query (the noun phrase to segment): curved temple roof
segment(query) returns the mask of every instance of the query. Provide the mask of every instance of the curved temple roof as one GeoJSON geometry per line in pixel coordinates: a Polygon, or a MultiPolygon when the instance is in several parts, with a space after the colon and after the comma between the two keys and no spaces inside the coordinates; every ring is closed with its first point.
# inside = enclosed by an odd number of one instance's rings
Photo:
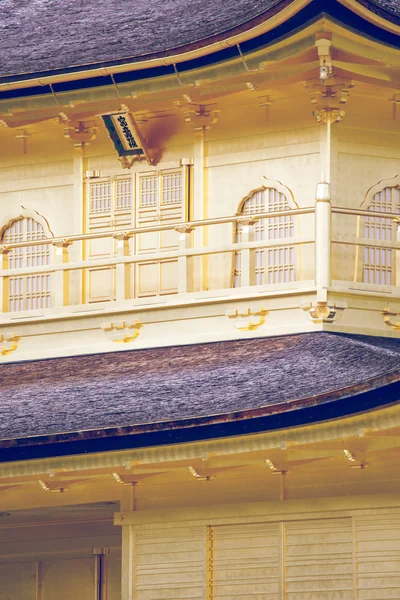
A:
{"type": "MultiPolygon", "coordinates": [[[[267,19],[291,4],[294,0],[170,0],[162,2],[158,0],[67,0],[58,3],[50,0],[2,0],[0,26],[0,77],[61,70],[73,70],[83,66],[100,66],[139,61],[145,58],[170,55],[210,44],[247,30],[267,19]]],[[[382,17],[400,24],[400,0],[359,0],[359,2],[382,17]]],[[[339,4],[338,0],[310,0],[322,11],[339,4]]]]}
{"type": "Polygon", "coordinates": [[[400,339],[377,338],[325,333],[312,333],[288,336],[140,350],[9,364],[0,367],[0,461],[20,456],[33,457],[51,454],[50,446],[73,446],[69,453],[109,449],[122,446],[117,442],[126,436],[128,447],[162,444],[280,428],[357,412],[397,400],[400,396],[400,339]],[[111,447],[103,445],[112,438],[111,447]]]}

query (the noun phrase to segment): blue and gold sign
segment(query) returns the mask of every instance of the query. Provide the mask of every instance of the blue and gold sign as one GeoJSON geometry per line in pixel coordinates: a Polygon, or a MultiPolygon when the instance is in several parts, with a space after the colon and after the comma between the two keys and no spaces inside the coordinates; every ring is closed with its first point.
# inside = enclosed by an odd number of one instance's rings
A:
{"type": "Polygon", "coordinates": [[[145,156],[145,152],[139,132],[138,132],[133,118],[131,114],[127,112],[123,113],[119,113],[104,115],[102,117],[110,137],[119,156],[122,157],[140,155],[145,156]]]}

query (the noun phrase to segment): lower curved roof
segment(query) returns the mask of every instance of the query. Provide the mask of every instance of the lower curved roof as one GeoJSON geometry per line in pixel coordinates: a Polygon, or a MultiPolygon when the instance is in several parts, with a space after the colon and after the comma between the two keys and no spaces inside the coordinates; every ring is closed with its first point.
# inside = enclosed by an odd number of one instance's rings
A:
{"type": "Polygon", "coordinates": [[[286,336],[129,351],[7,364],[0,366],[0,461],[52,455],[161,444],[275,429],[356,413],[396,401],[400,398],[400,339],[345,335],[321,332],[286,336]]]}

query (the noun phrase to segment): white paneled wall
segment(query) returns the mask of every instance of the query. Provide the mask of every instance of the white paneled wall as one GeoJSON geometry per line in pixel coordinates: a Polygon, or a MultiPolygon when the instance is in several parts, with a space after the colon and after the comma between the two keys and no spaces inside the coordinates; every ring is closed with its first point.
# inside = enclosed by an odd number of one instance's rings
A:
{"type": "Polygon", "coordinates": [[[289,520],[260,519],[259,521],[226,523],[227,519],[217,525],[192,522],[141,525],[131,526],[135,537],[134,600],[240,600],[387,600],[400,598],[400,509],[387,511],[376,510],[371,514],[336,516],[329,518],[305,518],[289,520]]]}

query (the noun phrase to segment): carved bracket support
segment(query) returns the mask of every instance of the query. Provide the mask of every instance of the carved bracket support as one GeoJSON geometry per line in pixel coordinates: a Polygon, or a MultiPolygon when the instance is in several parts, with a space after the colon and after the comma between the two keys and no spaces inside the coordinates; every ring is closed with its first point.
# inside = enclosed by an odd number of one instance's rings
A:
{"type": "Polygon", "coordinates": [[[268,312],[265,308],[261,307],[258,311],[253,311],[249,308],[245,311],[240,311],[239,309],[227,310],[225,314],[229,319],[234,321],[235,328],[241,331],[251,331],[255,330],[261,326],[265,323],[265,319],[268,312]]]}
{"type": "Polygon", "coordinates": [[[310,320],[316,324],[321,323],[331,323],[335,321],[339,315],[347,306],[346,304],[342,303],[336,303],[320,302],[314,303],[310,302],[310,303],[300,307],[307,313],[310,320]]]}
{"type": "Polygon", "coordinates": [[[185,110],[185,121],[193,125],[196,131],[203,131],[206,129],[210,129],[212,125],[216,123],[218,119],[219,110],[208,110],[208,107],[204,105],[200,105],[195,109],[185,110]]]}
{"type": "Polygon", "coordinates": [[[104,323],[100,326],[106,334],[109,339],[114,342],[119,342],[128,343],[133,341],[139,335],[139,331],[142,326],[139,320],[135,320],[132,324],[125,321],[120,321],[104,323]]]}
{"type": "MultiPolygon", "coordinates": [[[[64,137],[72,141],[75,147],[80,149],[87,145],[96,138],[97,131],[97,127],[92,123],[86,123],[82,121],[76,122],[71,121],[67,121],[66,127],[64,127],[64,137]]],[[[60,122],[64,124],[64,120],[60,122]]]]}
{"type": "Polygon", "coordinates": [[[317,122],[321,124],[326,124],[329,118],[331,124],[338,123],[342,121],[345,115],[345,111],[338,109],[327,109],[323,108],[323,109],[313,111],[313,115],[317,122]]]}
{"type": "Polygon", "coordinates": [[[400,313],[395,312],[391,312],[388,308],[385,308],[382,312],[385,324],[395,331],[400,331],[400,321],[395,321],[391,318],[395,317],[399,317],[400,313]]]}
{"type": "Polygon", "coordinates": [[[20,338],[21,337],[14,333],[9,335],[0,334],[0,355],[4,356],[9,354],[17,349],[20,338]]]}

